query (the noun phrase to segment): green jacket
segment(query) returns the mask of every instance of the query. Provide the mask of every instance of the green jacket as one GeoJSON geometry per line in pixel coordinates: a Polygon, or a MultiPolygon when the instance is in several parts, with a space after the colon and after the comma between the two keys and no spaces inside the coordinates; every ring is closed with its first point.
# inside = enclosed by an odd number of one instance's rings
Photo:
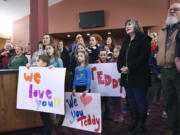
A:
{"type": "Polygon", "coordinates": [[[19,66],[25,66],[28,62],[28,60],[26,56],[23,55],[19,57],[13,56],[12,56],[9,63],[8,64],[8,69],[19,69],[19,66]]]}

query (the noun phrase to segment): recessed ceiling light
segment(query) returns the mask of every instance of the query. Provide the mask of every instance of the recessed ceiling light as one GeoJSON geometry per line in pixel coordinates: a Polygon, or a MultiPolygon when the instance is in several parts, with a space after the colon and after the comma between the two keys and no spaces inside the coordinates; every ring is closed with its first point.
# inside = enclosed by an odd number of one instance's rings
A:
{"type": "Polygon", "coordinates": [[[87,36],[90,36],[90,33],[87,33],[87,36]]]}
{"type": "Polygon", "coordinates": [[[110,33],[112,32],[108,32],[108,35],[112,34],[110,33]]]}
{"type": "Polygon", "coordinates": [[[67,36],[68,38],[72,36],[70,35],[69,33],[67,36]]]}

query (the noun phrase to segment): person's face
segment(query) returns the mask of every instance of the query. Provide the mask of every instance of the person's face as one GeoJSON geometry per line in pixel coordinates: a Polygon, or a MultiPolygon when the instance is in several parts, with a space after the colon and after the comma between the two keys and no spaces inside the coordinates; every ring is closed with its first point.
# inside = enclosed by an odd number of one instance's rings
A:
{"type": "Polygon", "coordinates": [[[113,56],[116,60],[118,58],[119,54],[119,50],[115,48],[113,51],[113,56]]]}
{"type": "Polygon", "coordinates": [[[39,50],[43,50],[43,44],[39,44],[39,50]]]}
{"type": "Polygon", "coordinates": [[[134,33],[134,24],[130,22],[126,24],[125,28],[126,32],[128,35],[134,33]]]}
{"type": "Polygon", "coordinates": [[[106,41],[107,46],[108,45],[111,45],[112,44],[112,40],[111,37],[108,37],[106,41]]]}
{"type": "Polygon", "coordinates": [[[63,50],[63,42],[61,40],[58,44],[58,48],[59,50],[63,50]]]}
{"type": "Polygon", "coordinates": [[[108,45],[104,46],[104,48],[108,53],[110,51],[109,47],[107,46],[108,45]]]}
{"type": "Polygon", "coordinates": [[[22,48],[17,46],[15,49],[16,54],[17,56],[21,56],[23,53],[23,49],[22,48]]]}
{"type": "Polygon", "coordinates": [[[77,49],[78,53],[80,51],[85,51],[85,49],[82,45],[78,45],[77,49]]]}
{"type": "Polygon", "coordinates": [[[78,44],[84,44],[84,41],[81,37],[78,41],[78,44]]]}
{"type": "Polygon", "coordinates": [[[48,56],[53,56],[54,52],[54,48],[51,46],[47,45],[46,47],[46,51],[48,56]]]}
{"type": "Polygon", "coordinates": [[[48,64],[42,61],[42,60],[37,57],[36,60],[36,66],[39,67],[46,67],[47,65],[48,64]]]}
{"type": "Polygon", "coordinates": [[[90,37],[90,46],[94,46],[97,45],[97,39],[96,41],[95,37],[90,37]]]}
{"type": "Polygon", "coordinates": [[[173,4],[172,4],[168,10],[168,16],[171,17],[176,17],[179,21],[180,19],[180,4],[175,4],[177,3],[173,4]]]}
{"type": "Polygon", "coordinates": [[[78,53],[77,58],[78,62],[81,63],[85,62],[85,55],[82,53],[78,53]]]}
{"type": "Polygon", "coordinates": [[[105,51],[100,51],[99,57],[102,62],[106,62],[107,58],[107,52],[105,51]]]}
{"type": "Polygon", "coordinates": [[[50,44],[50,36],[48,35],[44,35],[43,38],[43,44],[46,45],[50,44]]]}
{"type": "Polygon", "coordinates": [[[7,44],[9,45],[6,45],[6,51],[12,50],[11,49],[11,45],[7,44]]]}

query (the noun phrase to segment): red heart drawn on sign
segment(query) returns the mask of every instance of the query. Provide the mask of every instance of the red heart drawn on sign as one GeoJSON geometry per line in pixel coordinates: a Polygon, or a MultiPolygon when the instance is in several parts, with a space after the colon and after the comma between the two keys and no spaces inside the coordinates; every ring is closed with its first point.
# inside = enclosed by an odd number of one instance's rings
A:
{"type": "Polygon", "coordinates": [[[85,107],[86,106],[92,101],[92,96],[84,96],[86,97],[80,96],[81,101],[85,107]]]}

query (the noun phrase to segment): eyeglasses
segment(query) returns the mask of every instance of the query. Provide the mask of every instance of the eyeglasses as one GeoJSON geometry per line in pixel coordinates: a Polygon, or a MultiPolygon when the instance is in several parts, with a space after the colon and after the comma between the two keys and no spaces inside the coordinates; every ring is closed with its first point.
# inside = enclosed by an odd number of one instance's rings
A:
{"type": "Polygon", "coordinates": [[[174,11],[175,12],[180,11],[180,8],[170,8],[169,7],[168,12],[174,11]]]}

